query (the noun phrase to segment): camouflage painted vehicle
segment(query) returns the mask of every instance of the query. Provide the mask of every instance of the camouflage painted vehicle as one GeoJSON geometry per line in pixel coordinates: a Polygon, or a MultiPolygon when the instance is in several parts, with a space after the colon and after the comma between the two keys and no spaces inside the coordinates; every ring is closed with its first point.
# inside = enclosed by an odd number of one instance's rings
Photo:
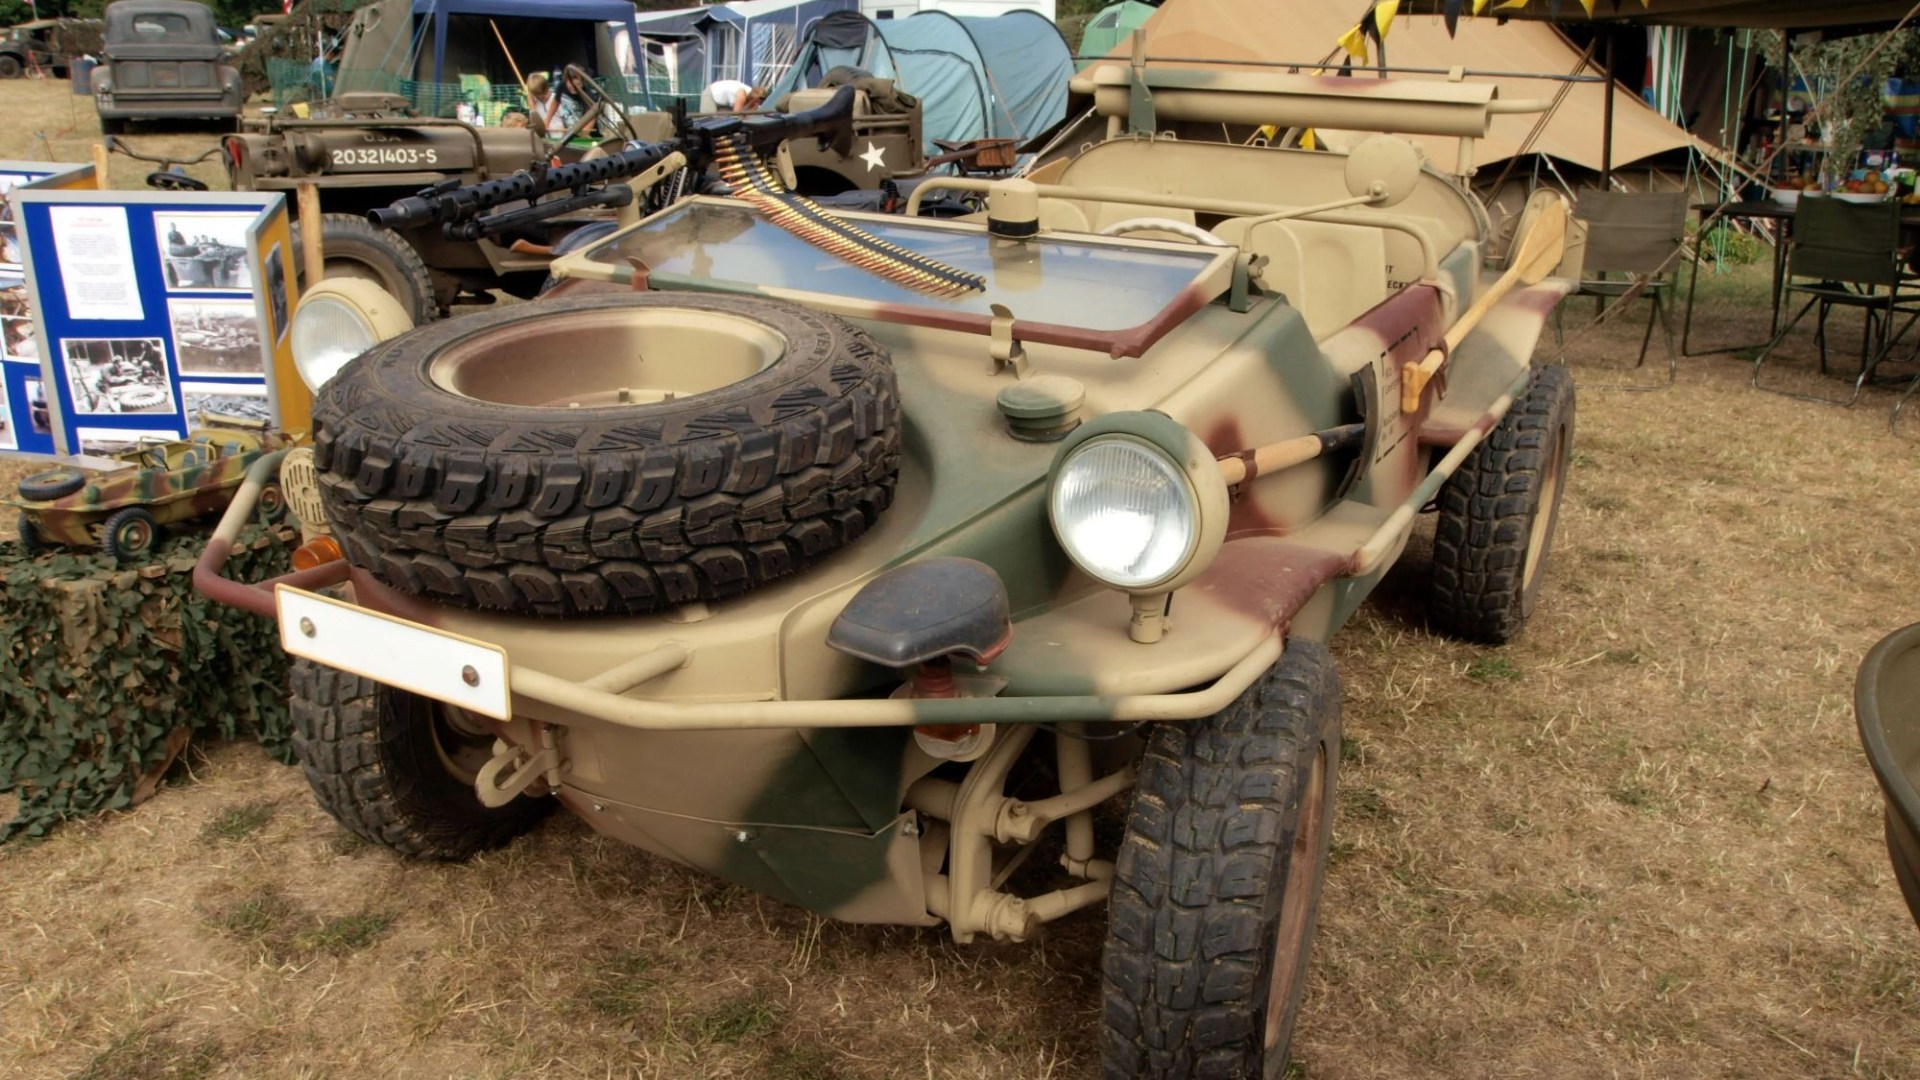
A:
{"type": "MultiPolygon", "coordinates": [[[[219,426],[193,429],[185,440],[147,442],[107,458],[77,458],[75,466],[62,466],[25,477],[18,483],[16,496],[3,501],[19,511],[18,529],[21,542],[29,551],[52,545],[99,548],[125,562],[144,558],[155,547],[165,526],[222,513],[251,466],[265,456],[290,445],[285,437],[264,430],[219,426]]],[[[277,521],[285,514],[285,504],[277,485],[269,485],[259,494],[254,507],[263,520],[277,521]]]]}
{"type": "Polygon", "coordinates": [[[1423,508],[1438,513],[1428,583],[1435,626],[1495,643],[1519,633],[1538,596],[1572,444],[1573,389],[1564,369],[1529,362],[1544,322],[1572,282],[1564,202],[1542,195],[1512,251],[1497,250],[1485,208],[1396,137],[1378,135],[1347,155],[1151,138],[1158,117],[1482,137],[1493,114],[1545,106],[1496,100],[1494,87],[1107,67],[1082,80],[1114,134],[1039,178],[977,183],[989,206],[978,221],[820,213],[769,188],[767,165],[732,161],[742,199],[690,198],[556,263],[563,285],[533,304],[445,321],[375,344],[317,387],[314,443],[280,472],[312,541],[302,570],[270,593],[219,579],[217,566],[270,462],[257,467],[195,575],[203,592],[277,618],[294,666],[295,743],[320,802],[349,829],[408,855],[454,859],[509,840],[556,801],[602,832],[823,915],[1018,941],[1076,910],[1107,907],[1101,1047],[1108,1077],[1282,1076],[1324,877],[1340,750],[1340,686],[1326,645],[1401,556],[1423,508]],[[1096,831],[1095,816],[1128,798],[1122,828],[1096,831]],[[351,603],[311,591],[346,581],[351,603]]]}

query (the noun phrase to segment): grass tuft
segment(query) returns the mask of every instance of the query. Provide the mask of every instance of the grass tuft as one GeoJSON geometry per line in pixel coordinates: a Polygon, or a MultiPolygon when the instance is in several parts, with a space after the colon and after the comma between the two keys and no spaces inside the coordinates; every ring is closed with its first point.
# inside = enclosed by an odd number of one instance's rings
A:
{"type": "Polygon", "coordinates": [[[201,831],[202,839],[212,842],[233,842],[242,840],[256,833],[271,821],[275,815],[277,803],[270,798],[225,807],[204,825],[201,831]]]}
{"type": "Polygon", "coordinates": [[[783,1017],[781,1006],[758,994],[751,994],[724,1001],[714,1007],[695,1014],[687,1021],[684,1029],[690,1042],[697,1044],[733,1044],[747,1039],[763,1037],[779,1027],[783,1017]]]}
{"type": "Polygon", "coordinates": [[[222,1064],[225,1055],[219,1042],[213,1039],[182,1041],[171,1036],[165,1023],[139,1025],[119,1036],[91,1059],[83,1069],[73,1075],[73,1080],[200,1080],[211,1075],[222,1064]]]}

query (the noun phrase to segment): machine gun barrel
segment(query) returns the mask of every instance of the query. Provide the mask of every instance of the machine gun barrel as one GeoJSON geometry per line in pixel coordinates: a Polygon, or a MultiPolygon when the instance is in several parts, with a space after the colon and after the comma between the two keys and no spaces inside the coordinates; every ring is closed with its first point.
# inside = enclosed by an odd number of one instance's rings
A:
{"type": "MultiPolygon", "coordinates": [[[[683,125],[681,133],[670,139],[638,145],[607,156],[564,165],[523,170],[506,177],[465,186],[441,185],[368,212],[372,223],[388,228],[403,229],[436,223],[451,227],[453,223],[467,222],[502,204],[526,200],[530,208],[544,197],[563,190],[578,193],[591,185],[609,183],[639,175],[676,151],[686,154],[692,168],[703,168],[711,158],[716,142],[739,135],[756,149],[767,149],[789,139],[837,136],[850,131],[855,91],[848,85],[818,108],[791,114],[724,115],[704,117],[683,125]]],[[[523,221],[538,215],[516,218],[523,221]]]]}

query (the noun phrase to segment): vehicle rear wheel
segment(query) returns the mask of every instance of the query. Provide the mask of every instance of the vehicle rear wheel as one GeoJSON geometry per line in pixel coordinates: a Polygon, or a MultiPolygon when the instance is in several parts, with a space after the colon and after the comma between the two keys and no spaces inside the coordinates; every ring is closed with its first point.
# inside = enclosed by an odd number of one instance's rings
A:
{"type": "Polygon", "coordinates": [[[1303,989],[1327,860],[1340,741],[1339,681],[1330,655],[1317,642],[1289,641],[1279,662],[1227,708],[1205,721],[1161,724],[1153,731],[1140,765],[1132,808],[1116,866],[1103,964],[1103,1075],[1109,1080],[1228,1080],[1282,1077],[1303,989]]]}
{"type": "Polygon", "coordinates": [[[1472,641],[1502,645],[1518,635],[1533,611],[1554,533],[1572,449],[1575,412],[1574,383],[1565,366],[1537,368],[1526,391],[1441,490],[1430,578],[1430,620],[1445,633],[1472,641]]]}
{"type": "Polygon", "coordinates": [[[21,498],[32,501],[49,501],[65,497],[81,490],[86,485],[86,475],[77,470],[68,468],[56,468],[31,475],[18,482],[17,489],[21,498]]]}
{"type": "Polygon", "coordinates": [[[20,57],[8,54],[0,54],[0,79],[16,79],[22,76],[24,69],[20,57]]]}
{"type": "Polygon", "coordinates": [[[455,861],[505,844],[526,831],[551,809],[551,800],[522,797],[496,808],[479,802],[472,777],[491,756],[492,736],[448,706],[342,671],[296,657],[290,667],[292,738],[295,754],[319,804],[349,832],[409,857],[455,861]]]}
{"type": "Polygon", "coordinates": [[[159,536],[159,526],[149,511],[136,507],[121,510],[108,517],[102,528],[101,545],[107,554],[121,561],[131,561],[146,557],[156,546],[159,536]]]}
{"type": "MultiPolygon", "coordinates": [[[[374,281],[403,304],[417,327],[431,321],[442,314],[430,273],[418,252],[402,235],[353,215],[328,213],[321,216],[322,244],[325,278],[351,277],[374,281]]],[[[294,261],[297,273],[304,274],[300,238],[307,223],[297,223],[294,228],[294,261]]],[[[307,283],[300,278],[303,291],[307,283]]]]}
{"type": "Polygon", "coordinates": [[[267,482],[262,488],[259,494],[255,509],[256,516],[261,523],[269,526],[277,524],[286,518],[288,508],[286,498],[281,485],[276,482],[267,482]]]}
{"type": "Polygon", "coordinates": [[[44,543],[37,525],[24,511],[17,519],[17,530],[18,542],[23,550],[30,555],[44,549],[44,543]]]}
{"type": "Polygon", "coordinates": [[[349,560],[397,589],[451,604],[537,615],[634,614],[737,594],[800,569],[863,535],[890,503],[899,467],[901,427],[895,377],[885,349],[844,320],[785,303],[749,297],[625,293],[563,299],[448,320],[381,344],[343,367],[314,403],[315,463],[327,517],[349,560]]]}

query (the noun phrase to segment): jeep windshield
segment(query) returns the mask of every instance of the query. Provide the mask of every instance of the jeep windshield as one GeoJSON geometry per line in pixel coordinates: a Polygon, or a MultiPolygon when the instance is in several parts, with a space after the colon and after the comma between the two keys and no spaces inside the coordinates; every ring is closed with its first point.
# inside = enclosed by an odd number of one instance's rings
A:
{"type": "Polygon", "coordinates": [[[650,288],[763,293],[848,316],[990,334],[997,305],[1012,314],[1015,334],[1025,340],[1107,351],[1115,356],[1138,356],[1178,323],[1223,292],[1230,281],[1233,249],[1085,236],[1043,235],[1027,241],[996,240],[976,225],[860,213],[837,214],[888,243],[986,279],[986,289],[949,297],[928,295],[848,262],[769,222],[747,203],[701,196],[675,205],[631,230],[588,248],[584,258],[605,268],[585,276],[631,281],[631,259],[644,266],[650,288]]]}

